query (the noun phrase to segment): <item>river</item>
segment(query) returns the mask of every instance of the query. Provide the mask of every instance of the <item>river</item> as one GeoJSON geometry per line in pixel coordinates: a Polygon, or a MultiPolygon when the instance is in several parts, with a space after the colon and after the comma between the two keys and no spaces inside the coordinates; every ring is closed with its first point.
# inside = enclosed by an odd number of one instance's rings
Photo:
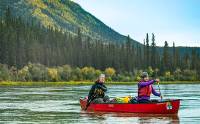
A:
{"type": "MultiPolygon", "coordinates": [[[[90,86],[74,86],[52,87],[0,87],[0,123],[68,123],[76,123],[74,124],[83,123],[93,123],[108,124],[124,123],[128,124],[139,123],[160,123],[164,124],[173,123],[177,124],[181,123],[185,123],[196,124],[200,123],[200,84],[179,84],[181,85],[175,84],[174,85],[170,84],[171,85],[161,85],[161,91],[164,96],[163,98],[169,99],[170,98],[182,99],[181,102],[180,110],[177,116],[146,115],[142,115],[123,113],[91,113],[85,112],[80,109],[79,98],[87,95],[90,88],[90,86]]],[[[128,95],[135,96],[137,93],[137,85],[108,85],[108,95],[114,97],[126,96],[128,95]]],[[[154,87],[157,88],[156,84],[154,87]]]]}

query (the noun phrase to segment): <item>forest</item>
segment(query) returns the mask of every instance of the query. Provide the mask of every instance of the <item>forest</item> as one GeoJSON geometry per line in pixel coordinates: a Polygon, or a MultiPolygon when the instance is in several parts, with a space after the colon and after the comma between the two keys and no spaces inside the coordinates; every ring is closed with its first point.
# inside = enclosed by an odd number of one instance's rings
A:
{"type": "Polygon", "coordinates": [[[200,56],[195,47],[191,48],[193,52],[180,53],[180,49],[176,47],[174,42],[172,49],[170,48],[167,41],[164,42],[162,53],[156,45],[156,41],[155,34],[151,33],[151,39],[147,32],[144,44],[134,44],[130,37],[127,35],[127,41],[124,43],[107,42],[84,35],[83,36],[80,29],[77,30],[77,34],[73,34],[62,30],[53,29],[52,27],[46,28],[37,23],[32,22],[34,21],[26,22],[22,21],[21,17],[12,16],[12,12],[8,8],[3,17],[0,18],[0,81],[68,81],[73,80],[77,81],[84,80],[95,80],[99,73],[106,73],[109,81],[129,81],[138,80],[139,76],[142,71],[148,71],[151,77],[159,77],[163,80],[174,80],[193,81],[200,80],[200,56]]]}

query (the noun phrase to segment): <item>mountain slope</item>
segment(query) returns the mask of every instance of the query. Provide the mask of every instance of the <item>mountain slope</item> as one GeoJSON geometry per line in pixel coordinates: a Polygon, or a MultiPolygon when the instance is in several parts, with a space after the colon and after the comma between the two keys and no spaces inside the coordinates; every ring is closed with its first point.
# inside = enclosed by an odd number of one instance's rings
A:
{"type": "MultiPolygon", "coordinates": [[[[28,21],[33,20],[34,22],[38,22],[44,26],[47,27],[51,27],[64,30],[72,33],[76,34],[79,28],[80,28],[82,33],[87,36],[87,35],[91,36],[96,39],[100,39],[104,41],[118,42],[122,42],[126,41],[126,37],[120,34],[109,27],[92,15],[83,9],[77,4],[69,0],[1,0],[0,9],[1,13],[0,14],[3,15],[4,11],[9,6],[12,11],[13,11],[15,16],[19,16],[23,18],[24,20],[28,21]]],[[[136,40],[132,40],[134,43],[139,44],[136,40]]]]}

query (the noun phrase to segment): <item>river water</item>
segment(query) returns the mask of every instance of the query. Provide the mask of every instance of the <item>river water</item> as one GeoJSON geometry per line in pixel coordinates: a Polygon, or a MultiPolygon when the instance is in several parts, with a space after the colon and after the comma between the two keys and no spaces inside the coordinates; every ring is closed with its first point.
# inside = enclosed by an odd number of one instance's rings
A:
{"type": "MultiPolygon", "coordinates": [[[[74,86],[52,87],[0,87],[0,123],[68,123],[76,123],[74,124],[83,123],[93,123],[105,124],[109,123],[113,124],[120,123],[130,124],[139,123],[160,123],[164,124],[173,123],[177,124],[182,123],[196,124],[200,123],[200,107],[199,109],[200,101],[200,85],[185,85],[161,85],[161,91],[165,99],[173,98],[182,99],[181,104],[180,110],[177,116],[148,115],[142,115],[123,113],[91,113],[85,112],[80,109],[79,98],[87,95],[90,88],[90,86],[74,86]]],[[[129,95],[136,96],[137,92],[137,85],[108,85],[108,95],[114,97],[121,97],[129,95]]],[[[158,87],[154,86],[156,88],[158,87]]]]}

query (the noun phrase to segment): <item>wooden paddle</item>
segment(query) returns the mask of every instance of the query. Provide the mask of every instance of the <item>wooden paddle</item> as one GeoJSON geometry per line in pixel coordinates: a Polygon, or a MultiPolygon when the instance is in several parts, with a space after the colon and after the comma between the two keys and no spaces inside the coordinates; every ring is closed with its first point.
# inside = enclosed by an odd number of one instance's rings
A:
{"type": "Polygon", "coordinates": [[[162,94],[160,88],[159,82],[157,82],[157,85],[160,93],[161,99],[162,102],[162,94]]]}
{"type": "Polygon", "coordinates": [[[88,100],[85,110],[86,111],[95,97],[97,96],[95,95],[90,99],[88,100]]]}
{"type": "MultiPolygon", "coordinates": [[[[157,84],[158,88],[161,98],[161,102],[163,98],[162,97],[161,89],[158,81],[157,84]]],[[[157,73],[153,73],[154,80],[155,79],[157,78],[157,73]]]]}

